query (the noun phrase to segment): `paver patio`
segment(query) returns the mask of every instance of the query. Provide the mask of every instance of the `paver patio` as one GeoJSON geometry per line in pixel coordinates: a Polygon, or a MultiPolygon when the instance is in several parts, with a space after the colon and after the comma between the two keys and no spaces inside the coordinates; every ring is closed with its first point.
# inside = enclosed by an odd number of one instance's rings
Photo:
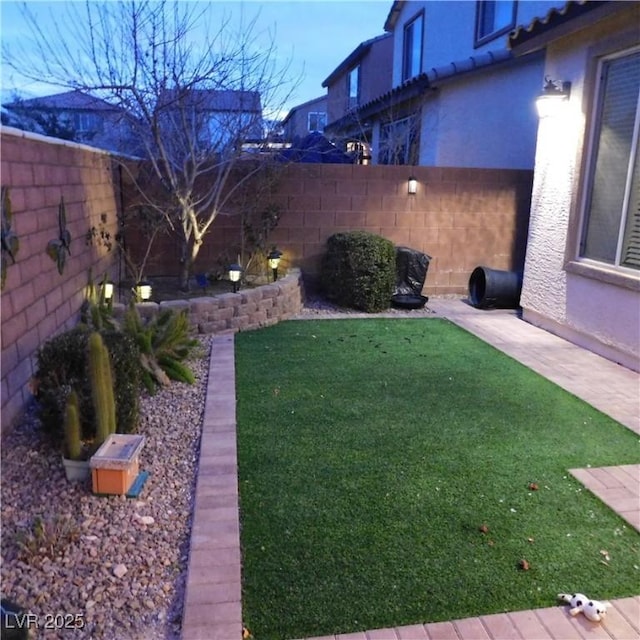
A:
{"type": "MultiPolygon", "coordinates": [[[[217,335],[213,341],[196,492],[188,576],[183,615],[182,640],[240,640],[242,636],[241,569],[236,442],[234,339],[232,333],[217,335]]],[[[437,316],[446,317],[640,434],[640,375],[633,372],[520,320],[513,311],[479,311],[461,300],[435,299],[428,304],[437,316]]],[[[546,640],[599,639],[640,640],[640,600],[639,596],[614,600],[603,624],[591,623],[582,616],[571,617],[564,606],[481,616],[476,618],[328,636],[306,640],[546,640]]],[[[572,474],[633,526],[640,531],[640,464],[598,469],[572,469],[572,474]]],[[[415,320],[429,322],[428,317],[415,320]]]]}

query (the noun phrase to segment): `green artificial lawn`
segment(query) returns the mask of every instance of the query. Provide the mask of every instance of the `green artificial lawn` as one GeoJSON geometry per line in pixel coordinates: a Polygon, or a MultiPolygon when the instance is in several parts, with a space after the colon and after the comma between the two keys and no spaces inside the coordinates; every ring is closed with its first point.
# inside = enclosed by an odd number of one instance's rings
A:
{"type": "Polygon", "coordinates": [[[452,619],[556,604],[557,593],[579,591],[599,600],[638,594],[640,585],[640,535],[569,475],[569,468],[639,463],[638,437],[618,423],[446,320],[368,320],[294,321],[236,336],[237,404],[244,622],[257,640],[279,640],[452,619]],[[531,565],[527,571],[518,566],[522,558],[531,565]]]}

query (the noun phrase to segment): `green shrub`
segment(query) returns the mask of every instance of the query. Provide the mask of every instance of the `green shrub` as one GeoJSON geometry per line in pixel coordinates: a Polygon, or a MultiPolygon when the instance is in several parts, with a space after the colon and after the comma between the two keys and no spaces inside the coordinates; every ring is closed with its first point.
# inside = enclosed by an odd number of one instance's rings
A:
{"type": "MultiPolygon", "coordinates": [[[[95,414],[92,398],[88,361],[88,341],[91,331],[85,326],[78,326],[47,341],[40,349],[37,356],[37,397],[41,422],[44,430],[62,442],[65,407],[70,393],[74,389],[78,396],[79,412],[82,440],[92,440],[95,436],[95,414]]],[[[102,335],[110,355],[114,374],[114,393],[116,400],[116,423],[118,433],[128,433],[134,431],[138,420],[140,382],[140,358],[136,344],[129,336],[117,331],[105,331],[102,335]]]]}
{"type": "Polygon", "coordinates": [[[395,247],[392,242],[380,236],[364,231],[355,231],[335,234],[327,239],[327,251],[323,257],[321,269],[321,282],[326,295],[331,300],[342,306],[350,307],[368,312],[377,312],[388,308],[395,284],[395,247]]]}

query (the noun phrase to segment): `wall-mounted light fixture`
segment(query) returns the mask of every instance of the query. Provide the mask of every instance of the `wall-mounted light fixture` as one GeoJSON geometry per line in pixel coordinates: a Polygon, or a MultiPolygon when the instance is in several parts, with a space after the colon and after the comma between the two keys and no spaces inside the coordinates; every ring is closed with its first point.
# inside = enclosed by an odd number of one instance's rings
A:
{"type": "Polygon", "coordinates": [[[543,91],[537,99],[536,104],[539,117],[542,118],[552,116],[558,112],[558,108],[569,100],[571,89],[571,82],[567,81],[562,82],[553,80],[548,76],[546,76],[543,91]]]}
{"type": "Polygon", "coordinates": [[[411,176],[408,179],[408,194],[413,195],[417,194],[417,180],[415,177],[411,176]]]}
{"type": "Polygon", "coordinates": [[[234,263],[229,266],[228,273],[229,280],[232,282],[233,288],[233,292],[236,293],[239,287],[239,283],[242,271],[242,267],[236,263],[234,263]]]}
{"type": "Polygon", "coordinates": [[[282,256],[282,252],[275,248],[270,251],[267,257],[269,266],[272,270],[273,278],[274,283],[277,279],[278,275],[278,267],[282,256]]]}
{"type": "Polygon", "coordinates": [[[112,300],[114,292],[114,283],[111,281],[106,281],[103,285],[103,293],[105,302],[109,302],[112,300]]]}
{"type": "Polygon", "coordinates": [[[135,287],[135,291],[136,299],[143,302],[148,301],[151,297],[152,291],[152,287],[149,281],[144,280],[138,282],[135,287]]]}

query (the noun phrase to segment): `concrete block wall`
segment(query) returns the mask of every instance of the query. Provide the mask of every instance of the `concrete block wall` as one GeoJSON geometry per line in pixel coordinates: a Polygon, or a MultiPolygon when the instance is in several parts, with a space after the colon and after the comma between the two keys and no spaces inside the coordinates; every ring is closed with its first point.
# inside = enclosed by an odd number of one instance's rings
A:
{"type": "Polygon", "coordinates": [[[9,189],[13,211],[12,230],[18,235],[20,246],[15,264],[9,264],[5,286],[0,295],[1,307],[1,368],[2,432],[12,423],[31,396],[30,380],[35,371],[37,349],[51,336],[75,324],[84,298],[90,267],[95,281],[113,269],[114,251],[86,242],[86,234],[92,226],[98,227],[104,218],[104,229],[115,235],[117,219],[110,159],[108,154],[83,146],[3,127],[1,131],[1,184],[9,189]],[[70,251],[63,273],[59,274],[55,262],[45,253],[48,242],[59,237],[58,209],[61,195],[65,200],[67,228],[71,235],[70,251]]]}
{"type": "MultiPolygon", "coordinates": [[[[293,268],[289,274],[276,282],[252,288],[242,289],[235,293],[230,293],[209,297],[201,297],[184,300],[139,303],[137,307],[142,317],[148,319],[168,308],[178,311],[186,311],[193,331],[203,334],[211,334],[251,330],[269,326],[290,318],[301,311],[303,303],[303,286],[300,271],[293,268]]],[[[118,305],[114,309],[116,317],[124,312],[124,305],[118,305]]]]}
{"type": "MultiPolygon", "coordinates": [[[[283,267],[299,267],[308,281],[318,274],[328,237],[337,232],[361,229],[382,235],[396,244],[420,250],[432,257],[424,290],[427,295],[466,293],[470,274],[476,266],[483,265],[494,269],[523,270],[532,180],[532,171],[510,170],[391,166],[311,165],[300,164],[287,167],[283,174],[273,201],[282,208],[279,225],[268,238],[268,245],[275,244],[283,253],[283,267]],[[411,174],[418,179],[418,192],[414,195],[407,194],[407,180],[411,174]]],[[[210,271],[225,251],[236,260],[233,248],[240,242],[240,226],[238,216],[220,215],[215,221],[196,262],[196,271],[210,271]]],[[[164,237],[154,254],[172,258],[155,262],[149,275],[176,275],[176,250],[170,238],[164,237]]]]}

